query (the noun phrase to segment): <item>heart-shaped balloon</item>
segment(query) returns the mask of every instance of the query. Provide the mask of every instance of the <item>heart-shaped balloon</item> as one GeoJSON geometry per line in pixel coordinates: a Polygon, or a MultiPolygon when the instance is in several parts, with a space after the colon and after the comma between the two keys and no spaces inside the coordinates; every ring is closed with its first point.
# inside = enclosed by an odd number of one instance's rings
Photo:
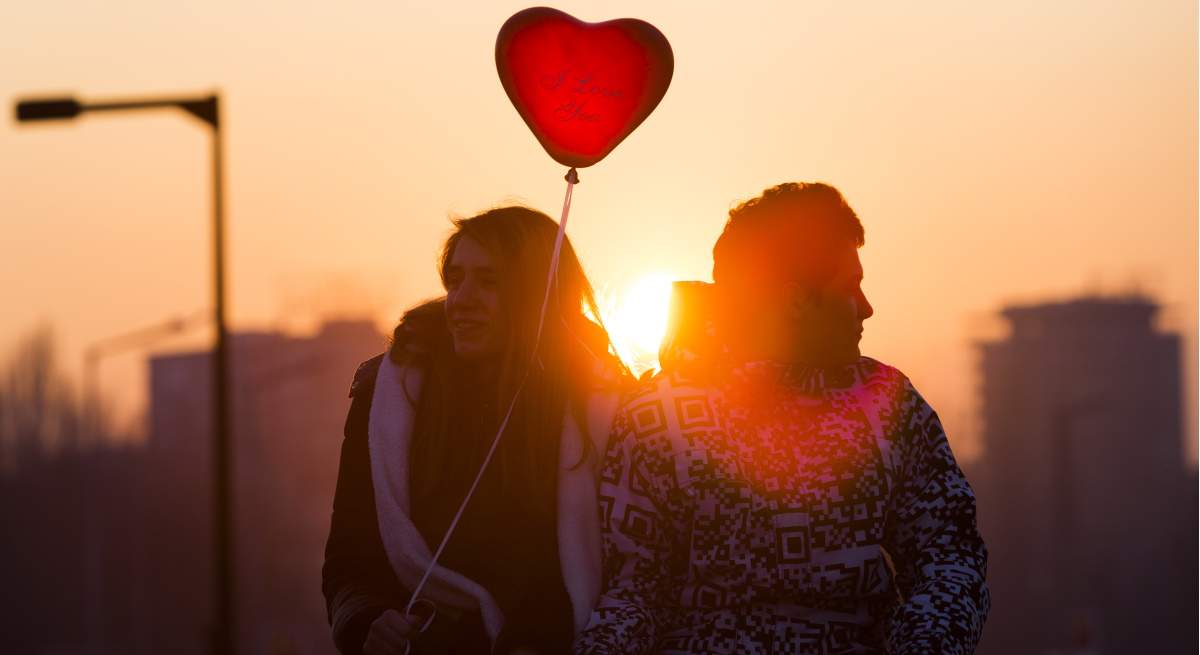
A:
{"type": "Polygon", "coordinates": [[[652,24],[636,19],[621,19],[589,24],[556,9],[537,7],[520,11],[503,24],[497,38],[495,53],[498,73],[505,91],[522,118],[551,157],[566,166],[582,168],[600,161],[645,120],[664,96],[673,74],[673,55],[667,39],[652,24]]]}

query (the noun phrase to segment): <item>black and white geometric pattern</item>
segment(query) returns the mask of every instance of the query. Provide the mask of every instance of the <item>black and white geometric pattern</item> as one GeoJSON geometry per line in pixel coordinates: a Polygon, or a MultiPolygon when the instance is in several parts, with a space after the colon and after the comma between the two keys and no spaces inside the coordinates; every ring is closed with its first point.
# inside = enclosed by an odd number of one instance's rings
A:
{"type": "Polygon", "coordinates": [[[972,653],[990,603],[985,583],[986,551],[975,525],[975,498],[952,454],[936,414],[899,371],[866,357],[845,368],[826,369],[762,362],[742,365],[716,385],[699,384],[676,373],[659,374],[623,401],[605,457],[600,488],[606,591],[576,646],[576,653],[894,653],[972,653]]]}

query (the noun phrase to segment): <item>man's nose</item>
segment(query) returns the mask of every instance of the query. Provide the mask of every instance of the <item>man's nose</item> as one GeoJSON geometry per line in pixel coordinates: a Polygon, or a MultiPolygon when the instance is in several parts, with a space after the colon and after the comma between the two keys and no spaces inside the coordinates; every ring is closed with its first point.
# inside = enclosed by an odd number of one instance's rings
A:
{"type": "Polygon", "coordinates": [[[858,302],[859,316],[859,320],[864,321],[869,318],[874,314],[874,310],[864,293],[860,292],[858,302]]]}

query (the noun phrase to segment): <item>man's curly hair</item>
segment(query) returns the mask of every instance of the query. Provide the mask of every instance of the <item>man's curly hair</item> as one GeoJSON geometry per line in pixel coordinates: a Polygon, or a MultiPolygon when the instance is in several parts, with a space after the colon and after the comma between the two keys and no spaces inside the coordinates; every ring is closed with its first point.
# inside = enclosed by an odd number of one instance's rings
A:
{"type": "Polygon", "coordinates": [[[865,244],[864,228],[856,214],[836,188],[820,182],[788,182],[767,189],[758,196],[741,203],[731,210],[723,231],[713,248],[713,279],[720,286],[731,288],[746,288],[751,285],[796,281],[804,282],[815,287],[828,281],[835,273],[830,256],[836,243],[851,240],[858,248],[865,244]]]}

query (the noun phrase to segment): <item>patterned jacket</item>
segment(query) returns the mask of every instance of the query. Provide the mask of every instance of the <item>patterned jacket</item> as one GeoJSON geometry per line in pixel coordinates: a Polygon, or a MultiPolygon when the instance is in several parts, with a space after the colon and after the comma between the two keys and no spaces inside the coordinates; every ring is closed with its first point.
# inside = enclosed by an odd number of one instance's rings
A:
{"type": "Polygon", "coordinates": [[[616,418],[600,478],[605,591],[575,649],[577,653],[834,653],[953,654],[974,652],[990,603],[985,581],[987,551],[976,529],[974,496],[950,449],[937,415],[901,372],[865,356],[846,368],[824,369],[764,362],[741,365],[717,384],[703,384],[677,373],[661,373],[625,398],[616,418]]]}

